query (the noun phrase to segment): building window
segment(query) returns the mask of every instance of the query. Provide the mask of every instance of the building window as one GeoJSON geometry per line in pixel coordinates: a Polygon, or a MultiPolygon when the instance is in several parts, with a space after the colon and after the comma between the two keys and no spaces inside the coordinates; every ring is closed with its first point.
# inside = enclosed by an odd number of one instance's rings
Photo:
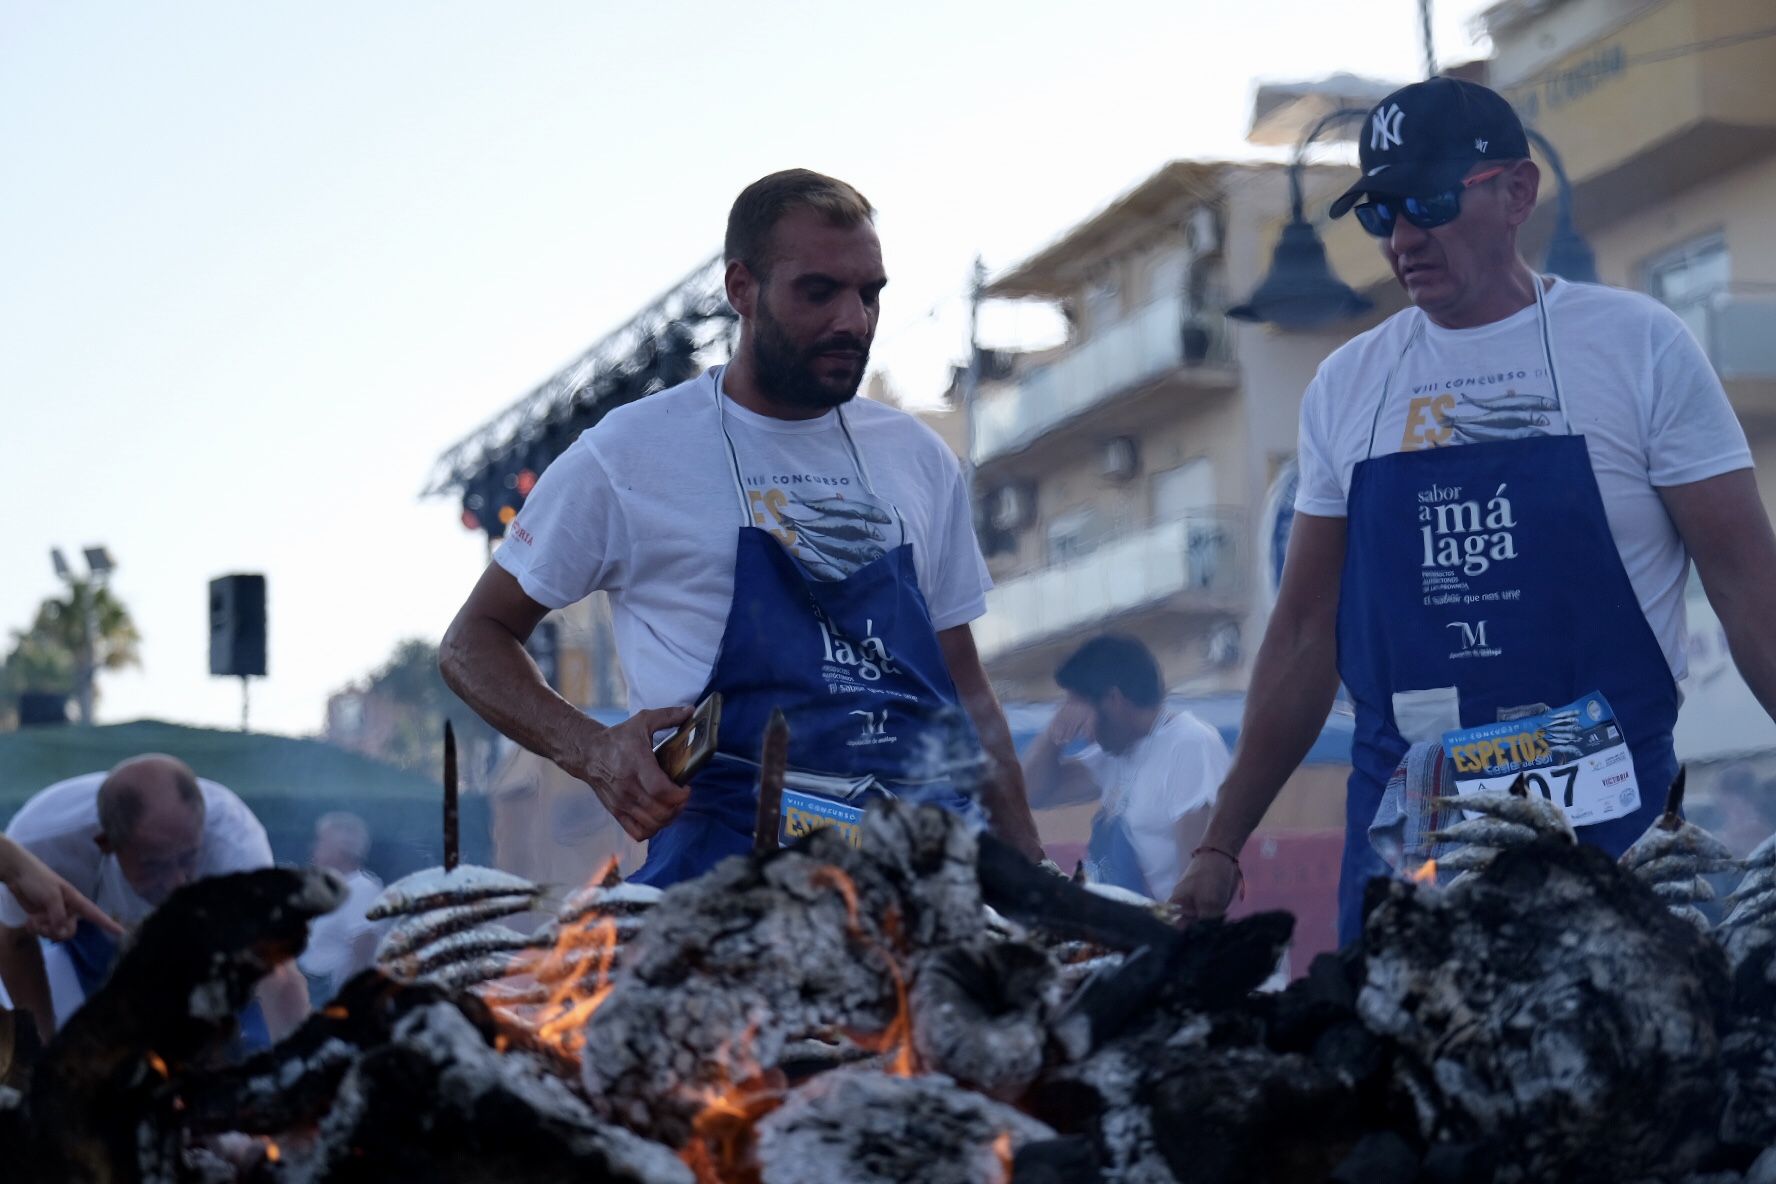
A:
{"type": "Polygon", "coordinates": [[[1730,260],[1724,236],[1715,234],[1692,240],[1648,261],[1644,267],[1646,290],[1682,318],[1699,341],[1707,342],[1707,301],[1725,288],[1730,279],[1730,260]]]}
{"type": "Polygon", "coordinates": [[[1156,523],[1182,520],[1205,513],[1215,506],[1214,478],[1212,463],[1207,457],[1197,457],[1170,469],[1154,474],[1152,480],[1153,519],[1156,523]]]}
{"type": "Polygon", "coordinates": [[[1048,562],[1054,564],[1081,557],[1095,549],[1106,533],[1105,525],[1094,507],[1087,506],[1057,516],[1048,523],[1046,531],[1048,562]]]}

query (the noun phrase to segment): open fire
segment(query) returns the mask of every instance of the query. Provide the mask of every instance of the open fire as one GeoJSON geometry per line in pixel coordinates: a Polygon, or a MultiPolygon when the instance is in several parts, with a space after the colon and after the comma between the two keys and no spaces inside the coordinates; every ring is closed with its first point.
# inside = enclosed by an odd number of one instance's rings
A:
{"type": "Polygon", "coordinates": [[[295,951],[303,922],[335,899],[324,876],[278,870],[201,883],[181,892],[145,925],[111,981],[37,1059],[24,1090],[0,1091],[0,1142],[25,1181],[238,1180],[269,1184],[407,1180],[604,1180],[645,1184],[987,1184],[1108,1181],[1661,1179],[1688,1184],[1741,1182],[1776,1135],[1776,943],[1742,936],[1731,959],[1635,876],[1588,850],[1557,842],[1504,851],[1484,869],[1435,892],[1407,880],[1375,882],[1363,941],[1278,995],[1256,995],[1290,929],[1276,914],[1176,931],[1150,914],[1046,875],[938,812],[891,806],[868,816],[862,849],[817,833],[796,848],[740,858],[662,895],[599,877],[527,939],[497,920],[539,903],[537,892],[464,870],[448,883],[503,895],[466,903],[446,893],[409,918],[388,966],[427,967],[413,982],[369,971],[275,1050],[229,1069],[214,1062],[230,1011],[192,1001],[242,1001],[271,961],[295,951]],[[455,962],[424,953],[445,940],[455,962]]]}

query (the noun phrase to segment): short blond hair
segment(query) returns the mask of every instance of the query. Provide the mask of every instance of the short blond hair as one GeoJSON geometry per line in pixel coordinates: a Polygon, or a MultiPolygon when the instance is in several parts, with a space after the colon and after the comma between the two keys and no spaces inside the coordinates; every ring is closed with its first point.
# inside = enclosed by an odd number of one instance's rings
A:
{"type": "Polygon", "coordinates": [[[825,217],[833,226],[852,227],[873,221],[874,209],[858,190],[846,182],[805,169],[792,169],[773,173],[754,182],[741,192],[730,209],[724,245],[725,261],[742,261],[753,274],[763,278],[771,263],[769,255],[772,231],[784,215],[796,209],[809,209],[825,217]]]}

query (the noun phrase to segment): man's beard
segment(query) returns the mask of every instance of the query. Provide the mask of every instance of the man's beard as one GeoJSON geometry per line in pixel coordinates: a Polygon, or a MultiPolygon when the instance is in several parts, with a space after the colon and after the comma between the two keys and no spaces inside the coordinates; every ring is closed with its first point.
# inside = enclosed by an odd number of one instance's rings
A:
{"type": "Polygon", "coordinates": [[[867,367],[869,343],[852,335],[838,335],[820,339],[805,350],[798,348],[769,311],[762,297],[758,302],[752,337],[754,377],[763,393],[773,402],[800,409],[826,410],[844,404],[855,397],[867,367]],[[817,377],[812,368],[824,351],[849,350],[858,353],[854,377],[837,389],[817,377]]]}

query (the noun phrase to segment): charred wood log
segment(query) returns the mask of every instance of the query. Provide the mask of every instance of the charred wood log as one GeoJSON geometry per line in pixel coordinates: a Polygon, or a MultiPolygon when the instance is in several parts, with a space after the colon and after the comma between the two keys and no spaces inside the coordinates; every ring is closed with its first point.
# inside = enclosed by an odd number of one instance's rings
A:
{"type": "Polygon", "coordinates": [[[759,1122],[757,1152],[761,1184],[905,1184],[1005,1184],[1011,1178],[1019,1149],[1054,1139],[1053,1131],[1015,1109],[961,1089],[950,1079],[937,1075],[906,1078],[869,1070],[842,1069],[817,1077],[791,1094],[782,1106],[759,1122]]]}
{"type": "MultiPolygon", "coordinates": [[[[411,1012],[451,998],[441,987],[393,981],[373,969],[353,977],[323,1011],[315,1013],[278,1045],[237,1065],[214,1071],[193,1070],[180,1075],[175,1082],[181,1123],[194,1133],[234,1131],[273,1136],[315,1124],[326,1114],[347,1072],[365,1052],[389,1042],[400,1019],[411,1012]]],[[[498,1030],[484,1008],[467,995],[458,1003],[488,1040],[494,1039],[498,1030]]]]}
{"type": "Polygon", "coordinates": [[[862,825],[862,847],[853,849],[836,830],[819,830],[796,849],[732,858],[700,879],[670,888],[629,950],[607,996],[585,1026],[584,1083],[593,1103],[631,1128],[681,1146],[710,1089],[778,1064],[789,1041],[834,1029],[882,1033],[900,1010],[901,963],[911,950],[933,950],[979,936],[984,918],[974,871],[974,839],[962,822],[941,810],[888,803],[872,809],[862,825]]]}
{"type": "Polygon", "coordinates": [[[694,1184],[690,1171],[669,1151],[596,1119],[569,1086],[529,1053],[495,1051],[483,1030],[449,1002],[432,1002],[401,1017],[388,1042],[366,1053],[348,1072],[312,1146],[288,1155],[275,1178],[288,1184],[385,1184],[392,1180],[468,1184],[694,1184]]]}
{"type": "Polygon", "coordinates": [[[137,1179],[143,1156],[177,1160],[177,1127],[144,1121],[169,1101],[165,1078],[197,1062],[232,1035],[236,1015],[261,977],[305,948],[309,920],[336,907],[345,895],[340,881],[329,872],[265,869],[200,880],[180,889],[146,919],[119,959],[109,979],[53,1038],[33,1075],[28,1104],[33,1139],[25,1179],[104,1182],[137,1179]]]}
{"type": "Polygon", "coordinates": [[[1049,1017],[1060,1000],[1055,967],[1041,951],[1019,943],[957,945],[921,959],[911,995],[916,1048],[924,1065],[998,1099],[1011,1101],[1022,1095],[1043,1069],[1049,1017]]]}
{"type": "Polygon", "coordinates": [[[1634,1178],[1656,1163],[1676,1174],[1691,1170],[1712,1139],[1721,1099],[1720,1033],[1729,995],[1724,959],[1711,941],[1668,913],[1653,894],[1595,849],[1546,842],[1506,852],[1472,880],[1442,891],[1382,880],[1372,882],[1363,940],[1365,981],[1357,1004],[1367,1027],[1394,1043],[1397,1082],[1414,1101],[1419,1135],[1427,1141],[1487,1142],[1501,1151],[1500,1179],[1620,1180],[1634,1178]]]}

